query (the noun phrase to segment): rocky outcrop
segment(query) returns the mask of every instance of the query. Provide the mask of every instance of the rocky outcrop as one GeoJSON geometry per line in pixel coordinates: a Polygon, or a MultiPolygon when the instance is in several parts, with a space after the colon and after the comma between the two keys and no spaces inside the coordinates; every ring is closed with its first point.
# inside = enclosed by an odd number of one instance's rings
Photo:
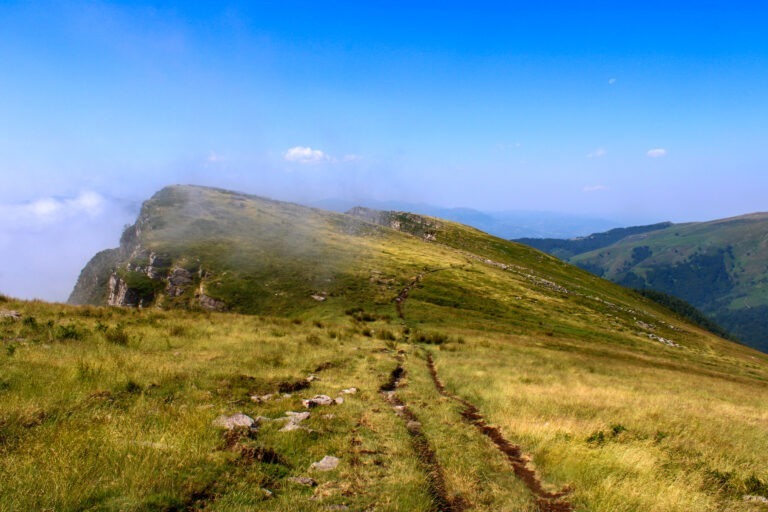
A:
{"type": "Polygon", "coordinates": [[[413,235],[428,241],[436,241],[443,226],[441,222],[436,219],[429,217],[412,213],[392,211],[383,211],[371,209],[363,207],[355,207],[346,212],[346,214],[355,217],[360,218],[368,222],[386,227],[413,235]]]}
{"type": "Polygon", "coordinates": [[[119,254],[119,249],[109,249],[97,253],[86,265],[81,272],[74,288],[68,300],[69,304],[77,305],[94,304],[105,304],[109,293],[109,283],[112,276],[112,272],[116,267],[120,261],[119,254]]]}
{"type": "Polygon", "coordinates": [[[180,267],[176,267],[171,269],[170,273],[167,278],[166,294],[170,297],[176,297],[181,296],[194,281],[194,275],[189,271],[180,267]]]}
{"type": "Polygon", "coordinates": [[[69,304],[82,305],[86,304],[135,307],[145,307],[169,300],[174,301],[187,307],[191,306],[218,311],[226,309],[225,302],[205,294],[202,282],[210,276],[200,268],[199,261],[193,260],[191,266],[187,258],[175,258],[144,246],[147,235],[163,223],[151,211],[159,206],[169,207],[181,200],[177,195],[183,191],[171,187],[160,192],[144,205],[136,223],[128,227],[123,231],[118,248],[105,250],[95,255],[82,271],[71,295],[68,300],[69,304]]]}

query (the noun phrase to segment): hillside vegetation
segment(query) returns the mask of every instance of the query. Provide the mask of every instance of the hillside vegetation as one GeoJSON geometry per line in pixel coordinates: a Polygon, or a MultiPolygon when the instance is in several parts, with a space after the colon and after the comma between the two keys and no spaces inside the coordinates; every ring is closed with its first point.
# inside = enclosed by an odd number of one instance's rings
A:
{"type": "Polygon", "coordinates": [[[679,297],[699,309],[720,326],[743,342],[763,351],[768,351],[768,214],[760,213],[709,222],[668,225],[658,225],[630,228],[626,231],[615,230],[581,239],[567,240],[525,239],[524,243],[551,253],[594,273],[628,287],[654,290],[679,297]]]}
{"type": "Polygon", "coordinates": [[[146,307],[67,306],[0,298],[0,396],[0,510],[368,510],[675,511],[764,510],[768,492],[768,467],[761,447],[768,446],[768,356],[692,326],[651,300],[532,249],[443,220],[390,211],[375,224],[358,217],[330,213],[224,191],[194,187],[166,188],[145,204],[138,223],[124,234],[122,247],[85,270],[77,292],[105,301],[116,294],[97,289],[102,282],[146,307]],[[255,425],[227,430],[216,425],[239,412],[248,415],[255,425]],[[302,401],[325,394],[335,403],[307,408],[302,401]]]}

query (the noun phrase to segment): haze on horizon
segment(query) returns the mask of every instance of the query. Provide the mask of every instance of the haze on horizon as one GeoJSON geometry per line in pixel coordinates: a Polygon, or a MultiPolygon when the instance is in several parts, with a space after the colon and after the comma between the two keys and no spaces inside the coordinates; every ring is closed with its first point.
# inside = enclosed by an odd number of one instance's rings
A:
{"type": "Polygon", "coordinates": [[[0,4],[0,153],[0,292],[26,298],[65,300],[81,267],[98,250],[115,246],[123,225],[132,222],[140,202],[165,185],[183,183],[217,186],[280,199],[308,202],[329,198],[359,201],[398,201],[491,211],[516,210],[549,211],[628,222],[709,220],[767,209],[768,38],[764,35],[768,9],[753,2],[705,2],[692,9],[651,1],[630,8],[590,1],[575,7],[558,3],[496,2],[388,2],[380,7],[358,3],[272,2],[8,2],[0,4]]]}

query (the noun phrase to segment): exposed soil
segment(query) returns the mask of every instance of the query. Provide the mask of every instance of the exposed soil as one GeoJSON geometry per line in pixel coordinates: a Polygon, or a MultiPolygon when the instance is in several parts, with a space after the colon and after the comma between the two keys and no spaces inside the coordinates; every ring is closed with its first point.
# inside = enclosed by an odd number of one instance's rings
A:
{"type": "Polygon", "coordinates": [[[279,383],[278,388],[279,393],[290,393],[306,389],[310,387],[310,382],[304,379],[298,381],[292,382],[283,382],[279,383]]]}
{"type": "Polygon", "coordinates": [[[424,275],[423,273],[417,275],[415,279],[411,281],[411,283],[402,289],[398,296],[394,298],[395,305],[398,315],[401,319],[405,320],[403,308],[405,301],[406,301],[411,290],[414,287],[420,282],[424,275]]]}
{"type": "Polygon", "coordinates": [[[463,398],[448,392],[439,377],[432,356],[427,354],[427,364],[434,383],[439,393],[460,403],[465,407],[461,415],[485,435],[490,438],[499,450],[504,454],[511,465],[517,478],[521,480],[536,497],[538,507],[541,512],[572,512],[574,509],[572,504],[563,498],[573,490],[567,487],[557,492],[552,492],[545,489],[538,474],[528,464],[528,458],[523,455],[520,446],[513,444],[506,439],[499,428],[488,424],[476,406],[463,398]]]}
{"type": "Polygon", "coordinates": [[[288,467],[289,465],[281,455],[270,448],[260,447],[244,446],[240,445],[239,448],[241,458],[239,462],[244,463],[260,462],[268,464],[278,464],[288,467]]]}
{"type": "Polygon", "coordinates": [[[402,289],[398,296],[393,299],[399,317],[403,320],[405,319],[403,307],[412,289],[419,284],[426,274],[437,272],[451,269],[449,268],[439,268],[437,269],[428,270],[419,274],[406,286],[402,289]]]}
{"type": "Polygon", "coordinates": [[[463,512],[466,508],[466,504],[460,499],[452,499],[448,496],[443,470],[429,441],[423,430],[417,417],[395,393],[396,389],[405,373],[402,365],[398,365],[392,372],[388,381],[379,388],[386,402],[392,405],[397,415],[402,418],[405,423],[412,440],[412,446],[426,475],[428,491],[433,501],[433,509],[437,512],[463,512]]]}

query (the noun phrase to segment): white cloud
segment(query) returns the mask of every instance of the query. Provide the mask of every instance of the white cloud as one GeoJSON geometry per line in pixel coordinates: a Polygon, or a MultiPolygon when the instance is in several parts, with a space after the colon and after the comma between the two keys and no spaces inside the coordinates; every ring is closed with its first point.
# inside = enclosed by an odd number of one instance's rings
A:
{"type": "Polygon", "coordinates": [[[346,154],[342,159],[342,161],[347,162],[351,162],[360,160],[363,158],[359,155],[353,154],[346,154]]]}
{"type": "Polygon", "coordinates": [[[597,192],[606,191],[610,190],[608,186],[602,185],[589,185],[582,188],[583,192],[588,193],[592,193],[597,192]]]}
{"type": "Polygon", "coordinates": [[[14,225],[18,227],[28,227],[48,224],[83,215],[93,217],[100,215],[104,211],[105,202],[104,198],[96,192],[84,191],[75,197],[65,198],[56,198],[52,197],[42,198],[25,203],[0,205],[0,225],[14,225]]]}
{"type": "Polygon", "coordinates": [[[610,85],[614,85],[617,81],[617,79],[615,78],[611,78],[608,80],[608,84],[610,85]]]}
{"type": "Polygon", "coordinates": [[[667,150],[663,148],[654,148],[656,149],[651,149],[647,151],[647,156],[651,158],[659,158],[663,157],[667,155],[667,150]]]}
{"type": "Polygon", "coordinates": [[[599,148],[591,152],[585,156],[588,156],[586,157],[591,159],[604,157],[607,153],[607,151],[603,148],[599,148]]]}
{"type": "Polygon", "coordinates": [[[286,161],[304,164],[313,164],[325,162],[331,162],[335,160],[329,155],[320,150],[309,148],[311,147],[295,146],[286,151],[283,156],[286,161]]]}

